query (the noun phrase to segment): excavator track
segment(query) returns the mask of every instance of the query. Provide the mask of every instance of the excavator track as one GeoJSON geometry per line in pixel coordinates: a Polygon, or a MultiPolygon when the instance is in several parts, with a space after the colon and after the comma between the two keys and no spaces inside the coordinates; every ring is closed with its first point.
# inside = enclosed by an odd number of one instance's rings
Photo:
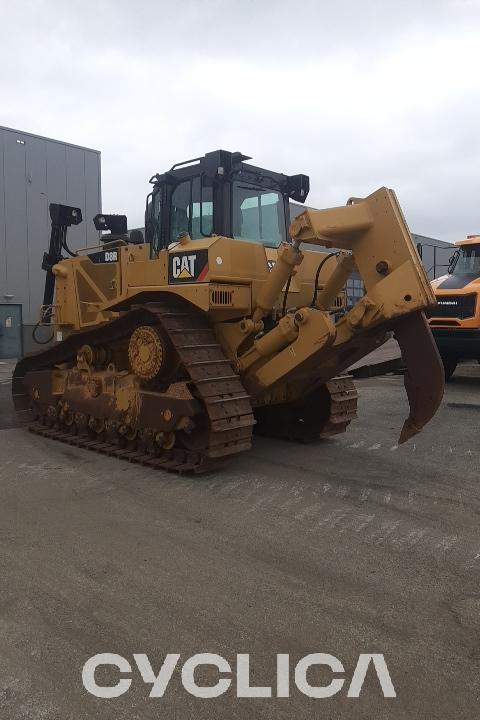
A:
{"type": "Polygon", "coordinates": [[[250,448],[253,426],[255,422],[249,397],[231,363],[225,356],[205,315],[188,304],[177,300],[167,302],[138,306],[116,320],[90,331],[75,334],[44,352],[24,358],[16,367],[13,379],[13,398],[22,424],[28,425],[30,431],[72,445],[145,465],[170,471],[204,473],[224,466],[229,457],[250,448]],[[203,408],[203,414],[194,418],[206,427],[193,447],[177,446],[159,449],[150,442],[156,428],[143,427],[141,433],[132,440],[119,438],[118,434],[104,431],[92,437],[91,429],[98,423],[103,427],[103,419],[96,416],[94,400],[92,403],[87,425],[79,426],[73,422],[66,422],[61,411],[39,414],[28,388],[28,374],[36,371],[51,370],[66,363],[74,363],[78,350],[86,344],[107,346],[126,339],[141,325],[159,326],[172,344],[188,380],[185,384],[203,408]]]}
{"type": "Polygon", "coordinates": [[[295,442],[308,443],[315,441],[322,437],[327,437],[345,432],[351,421],[357,417],[357,406],[358,394],[351,376],[346,375],[332,378],[300,402],[258,408],[255,413],[257,421],[255,432],[260,435],[288,440],[295,442]]]}

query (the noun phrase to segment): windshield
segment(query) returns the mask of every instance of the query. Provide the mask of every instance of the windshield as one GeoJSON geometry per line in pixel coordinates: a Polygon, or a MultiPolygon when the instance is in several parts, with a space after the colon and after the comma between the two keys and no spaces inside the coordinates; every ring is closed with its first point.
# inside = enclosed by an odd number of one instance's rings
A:
{"type": "Polygon", "coordinates": [[[270,189],[264,189],[238,181],[234,181],[233,186],[232,208],[233,218],[233,238],[259,243],[271,247],[278,247],[286,238],[286,226],[283,197],[281,193],[270,189]]]}
{"type": "Polygon", "coordinates": [[[470,246],[466,246],[461,248],[458,258],[454,266],[453,271],[456,274],[475,275],[480,274],[480,245],[474,245],[470,246]]]}

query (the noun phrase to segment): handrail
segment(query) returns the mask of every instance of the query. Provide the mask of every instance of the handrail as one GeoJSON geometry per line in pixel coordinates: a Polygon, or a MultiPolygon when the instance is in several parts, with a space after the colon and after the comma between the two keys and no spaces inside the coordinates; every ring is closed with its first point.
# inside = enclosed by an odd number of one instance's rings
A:
{"type": "Polygon", "coordinates": [[[120,243],[126,246],[129,243],[125,240],[120,238],[111,241],[99,244],[100,245],[91,246],[84,248],[80,248],[76,250],[77,254],[83,253],[100,248],[102,249],[111,247],[114,243],[116,244],[120,243]]]}
{"type": "Polygon", "coordinates": [[[437,268],[445,268],[450,266],[450,262],[447,264],[437,263],[437,251],[441,251],[446,250],[450,251],[450,248],[436,245],[431,243],[427,243],[417,242],[416,245],[420,258],[423,263],[423,248],[425,247],[433,248],[433,266],[429,269],[425,271],[428,276],[432,272],[435,279],[437,275],[437,268]]]}
{"type": "Polygon", "coordinates": [[[429,268],[429,270],[426,270],[427,275],[433,270],[435,274],[437,266],[439,268],[444,267],[448,268],[449,266],[449,264],[438,264],[429,268]]]}

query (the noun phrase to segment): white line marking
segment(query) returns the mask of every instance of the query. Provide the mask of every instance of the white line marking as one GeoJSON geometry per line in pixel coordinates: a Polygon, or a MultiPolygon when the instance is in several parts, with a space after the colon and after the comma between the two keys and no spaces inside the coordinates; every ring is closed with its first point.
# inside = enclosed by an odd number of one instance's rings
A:
{"type": "Polygon", "coordinates": [[[308,507],[304,510],[298,513],[293,517],[298,520],[302,520],[310,516],[318,515],[322,505],[314,505],[308,507]]]}
{"type": "MultiPolygon", "coordinates": [[[[402,523],[399,519],[398,521],[391,521],[383,522],[380,529],[380,533],[384,533],[379,535],[375,540],[375,544],[378,545],[382,543],[386,539],[393,533],[395,532],[398,526],[402,523]]],[[[373,533],[372,539],[374,538],[376,533],[373,533]]]]}
{"type": "Polygon", "coordinates": [[[427,529],[417,529],[400,536],[398,539],[392,541],[394,545],[401,546],[413,547],[417,542],[427,535],[427,529]]]}
{"type": "Polygon", "coordinates": [[[466,564],[466,568],[470,569],[474,567],[475,563],[480,559],[480,552],[476,554],[475,557],[466,564]]]}
{"type": "Polygon", "coordinates": [[[357,515],[352,522],[353,527],[352,528],[355,533],[359,533],[360,532],[375,519],[376,515],[357,515]]]}
{"type": "Polygon", "coordinates": [[[332,528],[339,522],[348,514],[340,510],[334,510],[327,515],[321,519],[311,528],[309,532],[314,532],[319,529],[325,526],[332,528]]]}
{"type": "Polygon", "coordinates": [[[360,501],[361,502],[365,502],[368,498],[371,493],[371,489],[369,488],[363,488],[361,492],[360,501]]]}
{"type": "Polygon", "coordinates": [[[435,545],[435,548],[443,552],[443,554],[450,550],[458,541],[459,537],[455,535],[453,536],[445,536],[440,542],[435,545]]]}

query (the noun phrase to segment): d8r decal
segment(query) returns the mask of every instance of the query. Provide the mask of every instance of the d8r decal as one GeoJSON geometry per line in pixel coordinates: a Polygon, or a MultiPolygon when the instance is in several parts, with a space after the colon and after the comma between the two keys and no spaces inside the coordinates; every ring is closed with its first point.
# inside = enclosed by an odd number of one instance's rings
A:
{"type": "Polygon", "coordinates": [[[91,262],[96,263],[94,264],[113,263],[118,262],[119,258],[119,253],[117,249],[107,250],[89,254],[88,256],[91,262]]]}

